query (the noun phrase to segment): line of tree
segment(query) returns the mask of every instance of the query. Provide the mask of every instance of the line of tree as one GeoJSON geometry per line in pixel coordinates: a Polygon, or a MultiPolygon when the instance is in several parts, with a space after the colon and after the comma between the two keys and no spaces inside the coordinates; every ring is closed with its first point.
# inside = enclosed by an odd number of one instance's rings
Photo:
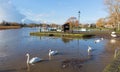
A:
{"type": "Polygon", "coordinates": [[[11,22],[4,21],[0,23],[0,26],[15,26],[28,27],[60,27],[60,25],[52,23],[53,24],[48,24],[42,23],[38,24],[34,23],[26,24],[27,23],[22,24],[24,23],[11,22]]]}

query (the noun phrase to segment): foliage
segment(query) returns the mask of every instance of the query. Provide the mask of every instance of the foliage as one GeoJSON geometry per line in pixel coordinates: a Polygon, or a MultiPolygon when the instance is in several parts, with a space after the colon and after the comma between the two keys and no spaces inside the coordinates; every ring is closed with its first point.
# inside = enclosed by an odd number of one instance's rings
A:
{"type": "Polygon", "coordinates": [[[8,22],[4,21],[0,23],[0,26],[15,26],[28,27],[60,27],[60,25],[56,24],[41,24],[31,23],[27,24],[23,23],[25,24],[14,22],[8,22]]]}
{"type": "Polygon", "coordinates": [[[118,29],[119,31],[120,25],[119,27],[120,23],[119,25],[120,21],[120,0],[104,0],[105,2],[106,7],[108,10],[109,16],[108,18],[107,16],[108,24],[112,24],[113,26],[114,27],[118,29]]]}
{"type": "Polygon", "coordinates": [[[96,26],[97,27],[103,27],[105,22],[104,23],[104,18],[101,18],[97,21],[96,26]]]}

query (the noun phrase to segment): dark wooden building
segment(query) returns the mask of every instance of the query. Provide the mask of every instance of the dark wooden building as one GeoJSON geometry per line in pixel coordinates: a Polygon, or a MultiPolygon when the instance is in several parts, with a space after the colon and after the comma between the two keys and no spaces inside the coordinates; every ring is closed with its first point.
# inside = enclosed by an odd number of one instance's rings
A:
{"type": "Polygon", "coordinates": [[[70,24],[68,23],[66,23],[62,25],[63,31],[65,32],[69,32],[70,28],[70,24]]]}

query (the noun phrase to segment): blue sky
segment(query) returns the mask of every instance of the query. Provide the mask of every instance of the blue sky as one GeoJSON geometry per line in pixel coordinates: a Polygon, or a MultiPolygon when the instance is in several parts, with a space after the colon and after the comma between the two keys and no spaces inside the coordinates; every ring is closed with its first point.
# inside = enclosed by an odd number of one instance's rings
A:
{"type": "MultiPolygon", "coordinates": [[[[22,21],[27,22],[27,20],[35,22],[47,22],[51,23],[64,24],[68,18],[72,17],[70,16],[78,17],[78,11],[82,12],[80,14],[80,22],[83,23],[94,23],[100,18],[107,16],[107,12],[106,12],[103,0],[7,0],[5,1],[11,4],[9,5],[13,5],[11,6],[15,8],[11,8],[14,9],[20,14],[17,16],[24,15],[21,17],[22,21]]],[[[1,1],[2,1],[4,0],[0,0],[1,1]]]]}

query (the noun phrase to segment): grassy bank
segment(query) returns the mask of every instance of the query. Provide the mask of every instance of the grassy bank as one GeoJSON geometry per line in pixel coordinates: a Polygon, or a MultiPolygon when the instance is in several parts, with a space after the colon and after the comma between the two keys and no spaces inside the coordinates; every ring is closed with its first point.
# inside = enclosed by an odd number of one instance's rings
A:
{"type": "Polygon", "coordinates": [[[37,36],[49,36],[62,37],[67,37],[76,38],[87,37],[91,37],[95,35],[87,34],[83,34],[73,33],[69,33],[57,32],[31,32],[30,35],[37,36]]]}
{"type": "Polygon", "coordinates": [[[111,63],[105,68],[103,72],[120,72],[120,52],[118,52],[117,57],[111,62],[113,63],[111,63]]]}
{"type": "Polygon", "coordinates": [[[14,29],[21,28],[21,26],[0,26],[0,29],[14,29]]]}

